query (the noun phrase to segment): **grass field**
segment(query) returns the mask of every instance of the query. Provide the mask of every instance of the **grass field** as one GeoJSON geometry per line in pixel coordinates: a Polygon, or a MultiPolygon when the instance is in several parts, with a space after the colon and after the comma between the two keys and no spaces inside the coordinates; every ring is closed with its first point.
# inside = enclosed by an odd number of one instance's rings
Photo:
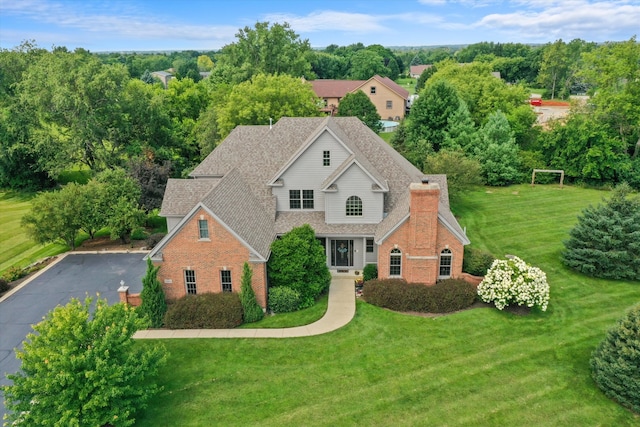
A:
{"type": "Polygon", "coordinates": [[[486,308],[435,318],[416,317],[390,312],[358,301],[356,318],[344,328],[322,336],[292,339],[219,339],[163,340],[171,355],[160,377],[164,389],[141,415],[137,426],[325,425],[570,426],[631,426],[640,424],[640,418],[606,398],[592,383],[588,364],[591,353],[604,334],[626,310],[640,300],[640,283],[591,279],[568,270],[558,261],[563,241],[582,208],[600,201],[605,192],[569,187],[522,185],[508,188],[481,190],[465,196],[453,208],[475,246],[488,249],[497,255],[514,254],[546,271],[551,288],[551,301],[547,312],[534,311],[526,317],[486,308]]]}
{"type": "Polygon", "coordinates": [[[22,267],[43,258],[63,252],[68,248],[64,245],[60,244],[40,245],[30,240],[20,225],[21,218],[30,208],[31,195],[9,192],[0,192],[0,224],[2,224],[0,231],[0,275],[8,268],[14,265],[22,267]]]}

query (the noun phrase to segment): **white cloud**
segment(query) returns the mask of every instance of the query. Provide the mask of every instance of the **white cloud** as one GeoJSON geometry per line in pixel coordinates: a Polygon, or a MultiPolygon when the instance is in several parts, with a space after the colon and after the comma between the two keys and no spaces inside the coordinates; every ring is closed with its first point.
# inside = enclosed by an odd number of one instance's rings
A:
{"type": "Polygon", "coordinates": [[[216,26],[186,25],[179,23],[170,23],[151,17],[148,13],[129,7],[125,4],[119,3],[108,3],[101,7],[95,3],[91,4],[93,12],[87,13],[82,8],[83,4],[78,1],[78,7],[73,9],[59,3],[42,0],[25,0],[12,2],[0,2],[0,13],[24,16],[39,22],[56,25],[62,28],[80,30],[92,33],[98,33],[107,32],[110,37],[117,38],[121,37],[147,39],[172,37],[190,40],[211,40],[232,41],[237,31],[237,26],[216,26]]]}
{"type": "Polygon", "coordinates": [[[601,1],[592,2],[584,0],[556,1],[549,0],[540,1],[520,1],[514,2],[522,6],[528,5],[527,9],[505,14],[496,13],[488,15],[476,22],[474,26],[520,35],[531,40],[539,39],[546,40],[553,38],[563,38],[567,39],[578,38],[601,41],[613,35],[618,34],[620,30],[637,31],[640,20],[640,5],[634,5],[624,1],[605,2],[601,1]]]}
{"type": "Polygon", "coordinates": [[[448,2],[445,0],[418,0],[419,3],[424,5],[435,6],[439,6],[444,5],[448,2]]]}
{"type": "Polygon", "coordinates": [[[304,16],[299,16],[291,14],[272,14],[265,16],[265,20],[271,22],[288,22],[296,32],[300,32],[337,31],[359,33],[382,31],[387,29],[379,23],[381,17],[359,13],[354,13],[326,10],[328,11],[316,11],[304,16]]]}

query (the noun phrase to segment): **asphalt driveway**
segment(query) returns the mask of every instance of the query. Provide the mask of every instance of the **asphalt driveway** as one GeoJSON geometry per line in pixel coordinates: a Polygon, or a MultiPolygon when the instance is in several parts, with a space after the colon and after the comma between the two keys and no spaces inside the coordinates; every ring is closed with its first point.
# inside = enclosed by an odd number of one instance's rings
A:
{"type": "MultiPolygon", "coordinates": [[[[120,286],[120,281],[124,280],[131,293],[140,292],[142,287],[141,280],[146,271],[146,264],[143,260],[144,253],[70,253],[23,285],[17,292],[0,302],[0,385],[9,384],[5,374],[17,372],[21,363],[16,359],[14,349],[20,345],[28,333],[32,331],[32,325],[38,323],[47,313],[58,305],[64,305],[74,297],[83,300],[87,295],[95,297],[97,293],[111,303],[119,302],[117,290],[120,286]]],[[[0,413],[4,414],[5,410],[2,396],[0,394],[0,413]]]]}

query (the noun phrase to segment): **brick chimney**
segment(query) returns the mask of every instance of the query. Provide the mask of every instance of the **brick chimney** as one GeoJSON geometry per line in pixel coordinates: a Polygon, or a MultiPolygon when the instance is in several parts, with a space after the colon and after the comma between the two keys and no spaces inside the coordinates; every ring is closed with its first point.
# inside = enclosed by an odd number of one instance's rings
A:
{"type": "Polygon", "coordinates": [[[436,248],[438,221],[438,208],[440,193],[440,186],[436,183],[429,183],[428,179],[423,179],[422,183],[410,183],[410,211],[409,247],[407,252],[412,256],[436,256],[436,248]]]}

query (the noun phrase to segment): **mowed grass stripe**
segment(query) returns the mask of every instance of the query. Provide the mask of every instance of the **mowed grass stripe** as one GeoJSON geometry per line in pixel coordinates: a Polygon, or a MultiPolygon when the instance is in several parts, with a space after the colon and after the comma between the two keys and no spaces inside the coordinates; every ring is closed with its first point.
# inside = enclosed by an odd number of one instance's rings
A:
{"type": "Polygon", "coordinates": [[[437,318],[419,318],[386,311],[359,301],[355,319],[345,327],[328,335],[291,340],[215,340],[163,341],[171,353],[168,365],[160,375],[165,389],[140,416],[138,426],[196,425],[443,425],[454,426],[479,425],[602,425],[637,426],[637,418],[604,396],[590,380],[589,356],[606,331],[640,298],[639,283],[591,279],[567,269],[560,261],[563,241],[583,207],[600,202],[605,192],[578,188],[526,185],[503,189],[482,190],[466,195],[452,207],[476,247],[487,248],[499,256],[512,252],[546,271],[551,285],[551,301],[548,312],[532,311],[527,317],[484,307],[437,318]]]}
{"type": "Polygon", "coordinates": [[[0,222],[3,226],[0,232],[0,274],[11,266],[18,266],[23,267],[42,258],[63,252],[67,249],[64,245],[58,244],[41,245],[36,243],[28,237],[25,231],[21,226],[22,217],[28,212],[31,206],[30,201],[33,196],[24,194],[9,192],[0,192],[0,222]]]}

